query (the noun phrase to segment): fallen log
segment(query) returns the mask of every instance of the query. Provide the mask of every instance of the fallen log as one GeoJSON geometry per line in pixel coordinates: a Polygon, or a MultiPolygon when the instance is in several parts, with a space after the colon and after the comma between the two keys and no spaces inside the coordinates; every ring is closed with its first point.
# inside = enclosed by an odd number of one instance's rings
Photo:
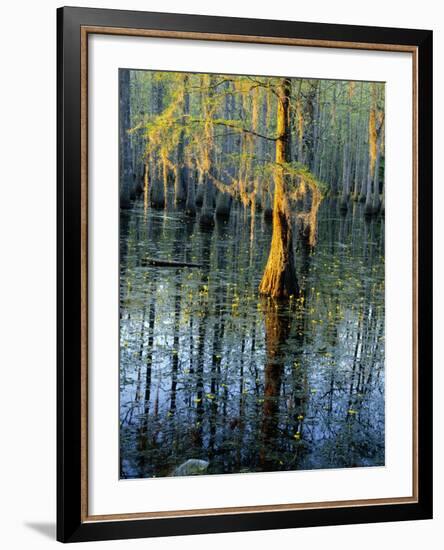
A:
{"type": "Polygon", "coordinates": [[[142,258],[141,263],[142,266],[170,267],[183,267],[198,268],[202,268],[203,266],[202,264],[189,262],[174,261],[157,259],[153,258],[142,258]]]}

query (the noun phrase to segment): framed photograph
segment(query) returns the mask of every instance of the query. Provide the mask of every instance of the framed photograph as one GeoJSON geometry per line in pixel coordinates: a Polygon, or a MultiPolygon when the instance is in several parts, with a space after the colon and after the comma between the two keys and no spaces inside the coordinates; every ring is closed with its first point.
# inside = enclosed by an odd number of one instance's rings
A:
{"type": "Polygon", "coordinates": [[[77,8],[58,9],[58,540],[66,542],[432,518],[432,31],[77,8]]]}

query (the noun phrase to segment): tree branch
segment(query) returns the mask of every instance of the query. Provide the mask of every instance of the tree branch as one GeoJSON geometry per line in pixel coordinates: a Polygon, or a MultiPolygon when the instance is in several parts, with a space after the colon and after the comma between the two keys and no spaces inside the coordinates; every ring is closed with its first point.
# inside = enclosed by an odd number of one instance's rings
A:
{"type": "MultiPolygon", "coordinates": [[[[212,124],[219,126],[223,126],[231,128],[239,132],[246,133],[270,141],[274,142],[279,138],[264,135],[249,129],[239,126],[234,123],[230,123],[229,121],[215,120],[211,120],[212,124]]],[[[199,119],[195,119],[190,122],[204,123],[206,120],[199,119]]]]}

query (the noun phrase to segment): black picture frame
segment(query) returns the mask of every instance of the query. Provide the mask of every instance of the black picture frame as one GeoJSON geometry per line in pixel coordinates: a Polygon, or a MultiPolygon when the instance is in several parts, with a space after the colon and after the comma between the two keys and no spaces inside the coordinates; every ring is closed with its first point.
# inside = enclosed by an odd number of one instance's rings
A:
{"type": "Polygon", "coordinates": [[[58,298],[57,443],[58,462],[57,471],[57,540],[68,542],[226,532],[425,519],[432,518],[432,32],[425,30],[341,25],[159,13],[68,7],[57,9],[57,130],[58,138],[57,161],[58,196],[57,207],[58,298]],[[417,266],[417,353],[419,360],[417,380],[417,427],[418,489],[416,502],[288,510],[167,517],[145,519],[88,521],[82,512],[82,485],[85,481],[82,469],[82,403],[81,366],[83,349],[82,334],[81,232],[82,228],[81,203],[82,156],[81,137],[81,29],[85,26],[233,35],[381,45],[403,45],[415,48],[417,53],[417,266]]]}

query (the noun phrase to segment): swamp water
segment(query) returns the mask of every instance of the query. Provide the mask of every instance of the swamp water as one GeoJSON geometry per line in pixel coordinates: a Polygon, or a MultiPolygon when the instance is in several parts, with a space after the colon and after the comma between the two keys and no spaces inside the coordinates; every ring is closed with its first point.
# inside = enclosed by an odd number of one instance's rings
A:
{"type": "Polygon", "coordinates": [[[198,217],[189,220],[182,211],[145,209],[142,201],[136,202],[131,210],[121,212],[120,243],[120,478],[161,477],[171,475],[185,462],[206,465],[184,473],[223,474],[227,473],[377,466],[384,465],[384,224],[381,218],[365,221],[360,205],[354,203],[346,216],[341,216],[335,202],[325,199],[319,211],[317,245],[312,253],[299,248],[295,231],[295,260],[302,293],[283,305],[258,295],[258,288],[268,256],[272,229],[259,212],[253,219],[239,206],[233,207],[228,223],[217,221],[213,230],[201,230],[198,217]],[[146,258],[199,264],[193,267],[147,266],[146,258]]]}

